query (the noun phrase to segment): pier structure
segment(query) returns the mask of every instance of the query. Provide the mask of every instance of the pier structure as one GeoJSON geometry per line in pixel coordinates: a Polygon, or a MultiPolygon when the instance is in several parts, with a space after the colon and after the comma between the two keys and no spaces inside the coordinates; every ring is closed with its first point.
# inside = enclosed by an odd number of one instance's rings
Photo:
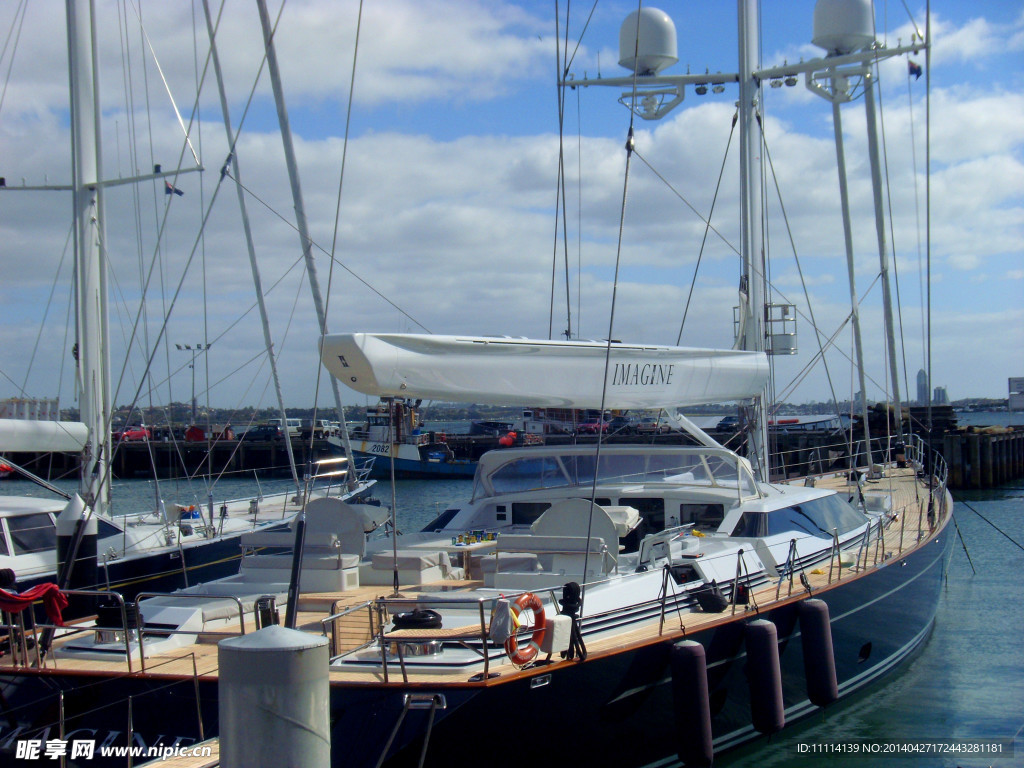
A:
{"type": "MultiPolygon", "coordinates": [[[[147,477],[170,478],[210,474],[286,476],[289,472],[285,442],[231,440],[203,442],[160,441],[124,443],[117,448],[111,465],[115,478],[147,477]]],[[[971,427],[964,429],[935,429],[930,436],[922,435],[931,448],[943,456],[949,468],[949,487],[960,490],[993,488],[1024,477],[1024,427],[971,427]]],[[[842,433],[830,432],[771,432],[769,442],[775,480],[835,471],[849,464],[851,454],[863,454],[863,444],[844,442],[842,433]]],[[[75,454],[11,454],[6,458],[47,479],[76,475],[79,457],[75,454]]],[[[443,437],[456,459],[475,461],[487,451],[503,448],[502,436],[449,434],[443,437]]],[[[336,455],[341,449],[328,439],[292,439],[292,449],[298,467],[336,455]]],[[[682,432],[649,435],[613,434],[602,437],[606,443],[644,443],[677,444],[690,441],[682,432]]],[[[597,442],[597,435],[545,435],[544,442],[550,445],[597,442]]],[[[742,452],[741,437],[729,431],[712,430],[708,433],[728,447],[742,452]]],[[[873,456],[880,462],[892,445],[892,438],[880,435],[872,440],[873,456]]]]}

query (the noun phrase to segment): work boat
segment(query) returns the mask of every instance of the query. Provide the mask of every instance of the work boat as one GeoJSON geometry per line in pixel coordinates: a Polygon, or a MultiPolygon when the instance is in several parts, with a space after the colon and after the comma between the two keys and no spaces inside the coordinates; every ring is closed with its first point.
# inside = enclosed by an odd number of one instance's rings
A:
{"type": "MultiPolygon", "coordinates": [[[[225,763],[251,765],[273,749],[287,750],[295,764],[349,766],[445,765],[475,755],[490,765],[554,764],[570,752],[575,762],[599,765],[710,765],[721,750],[764,738],[881,679],[923,644],[932,628],[952,539],[951,504],[943,461],[916,438],[864,439],[863,467],[769,483],[763,441],[751,433],[746,457],[726,449],[681,416],[675,420],[693,436],[693,446],[603,445],[509,448],[480,458],[470,500],[447,508],[421,532],[370,538],[349,505],[330,499],[311,501],[285,532],[255,531],[241,538],[244,555],[237,575],[179,591],[101,607],[95,619],[67,627],[14,624],[12,652],[0,659],[0,678],[10,714],[0,745],[11,750],[15,739],[86,733],[103,744],[183,745],[219,733],[225,763]],[[28,639],[40,631],[57,634],[44,661],[28,639]],[[286,646],[296,650],[287,663],[259,663],[286,646]]],[[[326,334],[321,339],[321,361],[340,382],[375,397],[485,402],[543,408],[649,408],[734,400],[762,402],[769,369],[763,345],[714,350],[622,343],[399,334],[326,334]]],[[[923,47],[888,49],[873,44],[870,20],[860,19],[859,43],[843,53],[779,70],[787,77],[868,63],[923,47]]],[[[722,82],[740,82],[743,104],[776,70],[759,70],[747,51],[741,75],[721,75],[722,82]]],[[[626,89],[650,79],[639,55],[642,21],[632,15],[622,34],[638,70],[626,89]]],[[[756,41],[756,2],[739,2],[742,50],[756,41]]],[[[765,342],[764,307],[746,311],[741,335],[765,342]]],[[[686,74],[678,88],[700,82],[686,74]]]]}

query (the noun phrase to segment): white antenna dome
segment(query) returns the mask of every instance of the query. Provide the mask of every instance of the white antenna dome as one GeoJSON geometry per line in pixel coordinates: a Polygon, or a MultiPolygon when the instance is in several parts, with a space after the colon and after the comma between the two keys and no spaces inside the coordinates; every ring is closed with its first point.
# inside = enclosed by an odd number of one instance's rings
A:
{"type": "Polygon", "coordinates": [[[831,55],[842,55],[865,49],[875,41],[872,4],[871,0],[817,0],[813,17],[813,44],[824,49],[831,55]]]}
{"type": "Polygon", "coordinates": [[[666,12],[650,7],[646,7],[630,13],[623,22],[620,31],[620,65],[640,75],[653,75],[677,62],[677,42],[675,25],[666,12]]]}

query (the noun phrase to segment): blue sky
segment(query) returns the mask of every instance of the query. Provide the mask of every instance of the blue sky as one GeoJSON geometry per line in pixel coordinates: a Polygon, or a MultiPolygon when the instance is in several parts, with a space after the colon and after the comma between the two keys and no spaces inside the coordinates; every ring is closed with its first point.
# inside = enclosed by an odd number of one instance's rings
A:
{"type": "MultiPolygon", "coordinates": [[[[331,331],[410,331],[537,336],[548,335],[558,146],[553,3],[395,2],[364,8],[336,259],[391,300],[389,304],[320,253],[320,278],[329,287],[331,331]]],[[[1024,12],[1016,2],[934,2],[931,85],[933,384],[948,387],[951,396],[1006,396],[1006,377],[1024,375],[1024,82],[1024,12]]],[[[208,78],[197,101],[196,84],[208,46],[204,28],[193,33],[193,7],[184,3],[142,3],[142,20],[180,111],[199,103],[203,129],[192,137],[209,172],[181,178],[159,249],[152,233],[167,201],[159,189],[143,188],[137,201],[124,188],[109,194],[107,236],[113,269],[113,358],[122,360],[139,298],[139,278],[156,254],[165,296],[182,284],[150,382],[140,387],[158,403],[190,397],[191,373],[174,343],[213,342],[215,351],[199,364],[199,400],[227,407],[272,401],[234,190],[221,188],[192,266],[185,272],[199,217],[213,196],[226,152],[215,84],[208,78]]],[[[4,193],[0,198],[0,300],[8,312],[0,331],[0,396],[74,396],[66,335],[68,267],[58,270],[65,242],[68,202],[62,193],[4,193]]],[[[327,251],[331,250],[358,4],[351,2],[288,1],[281,16],[277,43],[313,237],[327,251]]],[[[829,106],[801,87],[765,89],[766,139],[821,333],[831,336],[849,311],[829,106]]],[[[564,143],[569,184],[569,278],[573,329],[586,339],[606,336],[629,116],[612,88],[569,91],[564,143]]],[[[266,74],[261,78],[237,148],[265,286],[289,404],[327,403],[323,381],[317,394],[316,328],[294,233],[285,223],[292,209],[266,74]]],[[[22,24],[16,3],[0,6],[0,35],[15,30],[0,62],[5,83],[0,110],[0,171],[10,186],[67,180],[65,47],[60,2],[30,2],[22,24]]],[[[625,223],[615,337],[675,344],[704,226],[647,167],[633,161],[625,223]]],[[[893,223],[888,235],[900,277],[907,370],[912,383],[922,361],[925,80],[909,81],[902,57],[880,71],[893,223]]],[[[175,167],[182,137],[154,69],[154,54],[142,52],[134,10],[126,34],[115,4],[99,2],[105,127],[104,166],[108,178],[156,162],[175,167]]],[[[735,90],[717,96],[688,94],[682,106],[660,122],[637,124],[638,153],[692,205],[707,214],[728,138],[735,90]]],[[[875,239],[864,147],[863,100],[843,107],[855,228],[855,247],[872,399],[885,398],[875,239]]],[[[730,347],[739,263],[727,244],[712,236],[705,249],[682,344],[730,347]]],[[[735,58],[735,7],[730,3],[661,2],[677,24],[680,63],[670,71],[732,71],[735,58]]],[[[236,125],[254,81],[262,52],[253,2],[226,3],[218,38],[236,125]]],[[[763,64],[820,55],[810,43],[813,2],[763,2],[763,64]]],[[[616,63],[619,25],[633,2],[599,3],[577,53],[574,74],[624,75],[616,63]]],[[[769,197],[773,284],[802,307],[804,300],[773,184],[769,197]]],[[[157,338],[166,301],[150,291],[146,326],[117,392],[119,404],[138,391],[146,344],[157,338]]],[[[731,244],[736,242],[735,142],[712,222],[731,244]]],[[[879,38],[890,45],[909,39],[911,20],[901,2],[876,5],[879,38]]],[[[801,322],[799,357],[777,361],[780,391],[799,378],[816,344],[809,322],[801,322]]],[[[851,343],[845,331],[828,358],[837,397],[849,397],[851,343]]],[[[818,368],[789,388],[793,401],[826,400],[831,391],[818,368]]],[[[566,326],[564,256],[559,244],[554,333],[566,326]]],[[[568,29],[574,45],[591,7],[575,2],[568,29]]],[[[907,3],[918,26],[926,24],[923,5],[907,3]]]]}

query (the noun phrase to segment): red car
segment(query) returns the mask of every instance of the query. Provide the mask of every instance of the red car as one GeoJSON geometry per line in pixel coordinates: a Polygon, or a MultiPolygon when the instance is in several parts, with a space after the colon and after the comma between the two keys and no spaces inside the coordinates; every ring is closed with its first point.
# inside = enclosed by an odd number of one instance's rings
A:
{"type": "Polygon", "coordinates": [[[135,441],[147,441],[151,439],[151,433],[148,427],[134,425],[125,427],[123,430],[113,432],[113,439],[126,442],[135,441]]]}
{"type": "Polygon", "coordinates": [[[596,419],[590,419],[579,424],[577,430],[578,434],[597,434],[598,432],[607,433],[609,428],[609,425],[607,421],[596,419]]]}

